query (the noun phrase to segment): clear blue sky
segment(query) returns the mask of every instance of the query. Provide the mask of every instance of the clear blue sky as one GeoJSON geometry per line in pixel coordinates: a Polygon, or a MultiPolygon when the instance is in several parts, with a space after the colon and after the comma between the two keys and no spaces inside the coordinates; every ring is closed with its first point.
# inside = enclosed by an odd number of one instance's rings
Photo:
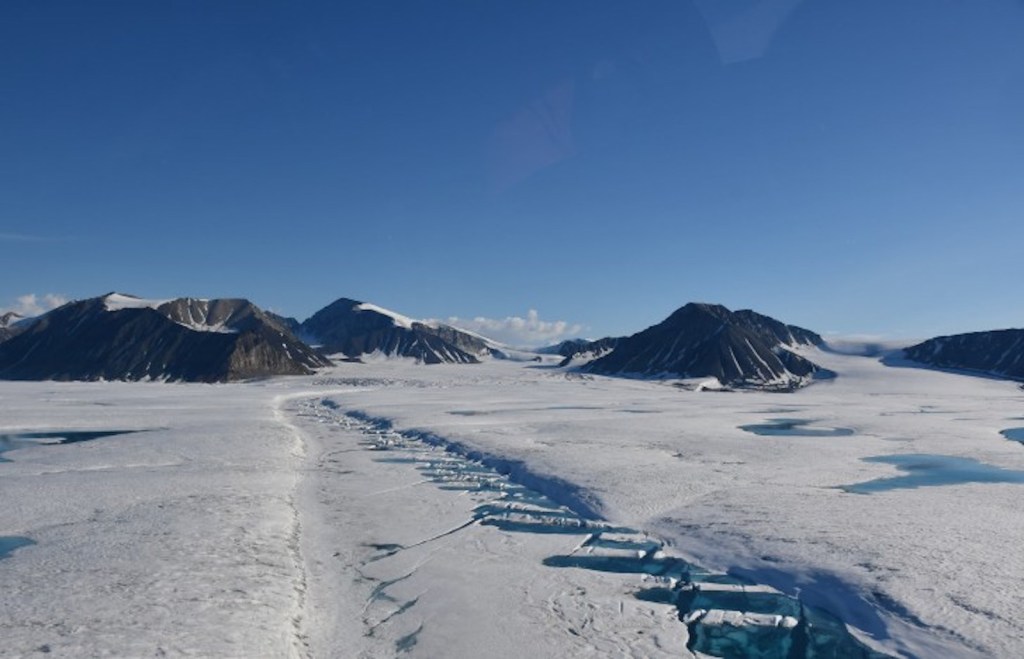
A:
{"type": "Polygon", "coordinates": [[[90,297],[113,289],[145,296],[240,296],[301,319],[339,296],[369,300],[416,317],[524,316],[531,307],[544,319],[565,319],[591,336],[637,332],[691,299],[752,308],[822,332],[920,336],[1024,324],[1024,20],[1024,4],[1015,0],[767,0],[364,2],[147,2],[7,0],[0,13],[0,307],[27,293],[90,297]]]}

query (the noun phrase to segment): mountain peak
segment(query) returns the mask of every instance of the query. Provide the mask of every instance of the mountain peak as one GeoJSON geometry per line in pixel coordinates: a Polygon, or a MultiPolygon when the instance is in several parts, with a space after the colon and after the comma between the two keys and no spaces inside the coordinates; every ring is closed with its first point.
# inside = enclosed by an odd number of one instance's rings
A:
{"type": "Polygon", "coordinates": [[[719,304],[702,302],[689,302],[674,312],[663,322],[674,322],[686,319],[690,320],[701,317],[722,321],[726,321],[731,317],[732,312],[724,306],[719,304]]]}
{"type": "Polygon", "coordinates": [[[632,336],[618,341],[610,352],[584,367],[594,372],[610,374],[692,378],[714,377],[723,385],[776,389],[790,389],[804,385],[820,368],[786,348],[811,343],[803,333],[816,337],[813,333],[786,325],[772,318],[748,311],[734,313],[722,305],[694,302],[682,306],[662,322],[632,336]]]}
{"type": "Polygon", "coordinates": [[[418,321],[371,303],[341,298],[317,312],[301,324],[301,333],[314,339],[329,353],[344,353],[347,357],[357,359],[363,355],[378,353],[382,355],[410,357],[425,363],[477,363],[481,357],[493,354],[487,341],[477,336],[440,323],[418,321]]]}
{"type": "Polygon", "coordinates": [[[330,363],[292,335],[289,331],[247,300],[233,299],[198,300],[190,298],[151,300],[112,292],[104,296],[70,303],[47,313],[23,331],[0,343],[0,377],[7,379],[42,380],[127,380],[156,379],[213,382],[286,374],[309,374],[316,368],[330,363]]]}
{"type": "Polygon", "coordinates": [[[351,309],[363,303],[362,301],[357,300],[345,297],[340,297],[329,304],[323,309],[351,309]]]}

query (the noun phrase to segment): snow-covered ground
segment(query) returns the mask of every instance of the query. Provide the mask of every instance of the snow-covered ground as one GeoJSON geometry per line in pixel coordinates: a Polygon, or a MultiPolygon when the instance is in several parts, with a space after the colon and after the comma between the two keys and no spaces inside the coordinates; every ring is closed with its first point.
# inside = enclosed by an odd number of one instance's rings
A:
{"type": "Polygon", "coordinates": [[[0,654],[7,656],[167,656],[287,656],[297,644],[294,617],[300,606],[302,587],[293,496],[301,471],[300,446],[274,415],[273,396],[262,387],[107,383],[4,383],[0,383],[0,432],[67,430],[141,430],[86,442],[50,446],[14,440],[0,458],[0,528],[0,537],[28,538],[32,543],[0,557],[0,654]]]}
{"type": "Polygon", "coordinates": [[[400,361],[342,365],[319,376],[230,385],[0,383],[0,434],[69,430],[146,430],[71,444],[40,445],[38,440],[0,440],[0,625],[0,654],[18,656],[49,650],[56,656],[393,656],[686,656],[687,629],[669,605],[634,596],[652,583],[645,574],[585,569],[565,558],[586,550],[587,529],[525,533],[480,516],[506,504],[516,480],[525,486],[531,515],[598,518],[631,534],[618,547],[663,542],[668,553],[778,589],[841,615],[874,647],[918,657],[1019,656],[1024,650],[1024,601],[1016,595],[1024,567],[1024,523],[1018,511],[1024,446],[999,434],[1024,424],[1024,394],[1015,383],[882,365],[873,358],[815,352],[811,359],[841,375],[794,394],[695,392],[663,383],[583,376],[540,365],[509,362],[423,367],[400,361]],[[478,457],[512,475],[497,485],[466,487],[437,471],[448,454],[415,438],[478,457]],[[941,460],[929,456],[964,457],[1001,470],[992,479],[981,467],[940,472],[941,460]],[[757,434],[739,427],[770,424],[779,419],[795,421],[799,435],[757,434]],[[914,476],[995,480],[910,488],[914,476]],[[863,495],[842,489],[884,478],[899,479],[863,495]],[[390,437],[389,426],[405,438],[390,451],[373,450],[390,437]],[[867,458],[919,455],[902,466],[867,458]]]}

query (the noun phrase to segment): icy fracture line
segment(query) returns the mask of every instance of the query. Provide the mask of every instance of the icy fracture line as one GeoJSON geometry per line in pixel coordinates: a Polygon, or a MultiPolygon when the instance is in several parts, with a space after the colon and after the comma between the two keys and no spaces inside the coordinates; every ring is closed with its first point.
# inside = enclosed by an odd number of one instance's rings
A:
{"type": "MultiPolygon", "coordinates": [[[[382,559],[401,551],[447,537],[476,524],[494,526],[505,532],[561,533],[586,535],[568,555],[551,557],[544,562],[551,567],[572,567],[617,573],[637,574],[643,582],[657,586],[645,593],[660,596],[664,604],[674,606],[689,635],[688,649],[710,656],[732,656],[756,648],[773,648],[766,656],[801,657],[855,653],[866,658],[887,656],[869,649],[852,636],[841,621],[771,587],[708,571],[664,552],[664,542],[643,531],[614,526],[601,519],[588,519],[571,509],[577,499],[569,495],[569,506],[557,502],[558,484],[551,489],[555,497],[537,492],[514,479],[515,469],[500,475],[492,465],[470,458],[464,448],[431,433],[393,430],[387,420],[370,418],[357,412],[342,413],[332,400],[305,403],[312,416],[364,434],[366,451],[402,452],[410,456],[409,462],[441,488],[494,494],[496,499],[477,505],[472,518],[447,531],[378,557],[382,559]]],[[[416,604],[411,600],[374,625],[373,629],[416,604]]],[[[386,585],[373,595],[379,599],[386,585]]],[[[529,473],[529,481],[536,482],[537,476],[529,473]]]]}

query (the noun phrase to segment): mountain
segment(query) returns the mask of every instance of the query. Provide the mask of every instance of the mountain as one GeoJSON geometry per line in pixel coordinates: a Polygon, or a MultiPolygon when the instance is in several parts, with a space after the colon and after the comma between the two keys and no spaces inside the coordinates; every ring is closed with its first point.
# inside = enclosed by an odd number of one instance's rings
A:
{"type": "Polygon", "coordinates": [[[280,315],[269,311],[264,310],[264,312],[269,319],[275,322],[280,326],[285,328],[290,332],[298,336],[301,330],[301,324],[297,319],[280,315]]]}
{"type": "Polygon", "coordinates": [[[22,380],[123,380],[164,379],[174,381],[220,382],[275,375],[306,374],[331,363],[301,342],[290,331],[246,299],[199,300],[190,298],[156,301],[112,293],[105,296],[69,303],[36,319],[27,329],[0,345],[0,378],[22,380]]]}
{"type": "Polygon", "coordinates": [[[571,339],[541,350],[542,354],[557,354],[565,357],[558,366],[566,366],[589,362],[605,355],[612,351],[622,338],[616,337],[607,337],[597,340],[571,339]]]}
{"type": "Polygon", "coordinates": [[[612,351],[582,368],[587,371],[600,374],[693,378],[714,377],[724,386],[788,390],[807,384],[814,375],[828,373],[805,358],[793,352],[789,348],[815,344],[815,334],[801,328],[785,325],[776,320],[751,311],[733,312],[721,305],[690,303],[679,309],[662,322],[634,335],[620,340],[612,351]]]}
{"type": "Polygon", "coordinates": [[[1006,329],[937,337],[904,349],[904,356],[913,361],[933,367],[974,371],[1006,378],[1024,380],[1024,329],[1006,329]]]}
{"type": "Polygon", "coordinates": [[[12,311],[0,315],[0,342],[6,341],[24,329],[23,325],[19,323],[24,317],[12,311]]]}
{"type": "Polygon", "coordinates": [[[322,309],[301,324],[300,333],[316,344],[327,354],[342,353],[350,358],[376,353],[384,355],[410,357],[426,364],[449,363],[479,363],[480,358],[496,354],[489,341],[476,335],[441,323],[416,321],[375,305],[345,298],[341,298],[322,309]]]}
{"type": "Polygon", "coordinates": [[[595,341],[581,338],[575,338],[562,341],[557,344],[543,347],[536,350],[538,354],[559,355],[563,357],[568,357],[578,353],[589,349],[593,346],[601,342],[614,341],[615,339],[606,338],[595,341]]]}

